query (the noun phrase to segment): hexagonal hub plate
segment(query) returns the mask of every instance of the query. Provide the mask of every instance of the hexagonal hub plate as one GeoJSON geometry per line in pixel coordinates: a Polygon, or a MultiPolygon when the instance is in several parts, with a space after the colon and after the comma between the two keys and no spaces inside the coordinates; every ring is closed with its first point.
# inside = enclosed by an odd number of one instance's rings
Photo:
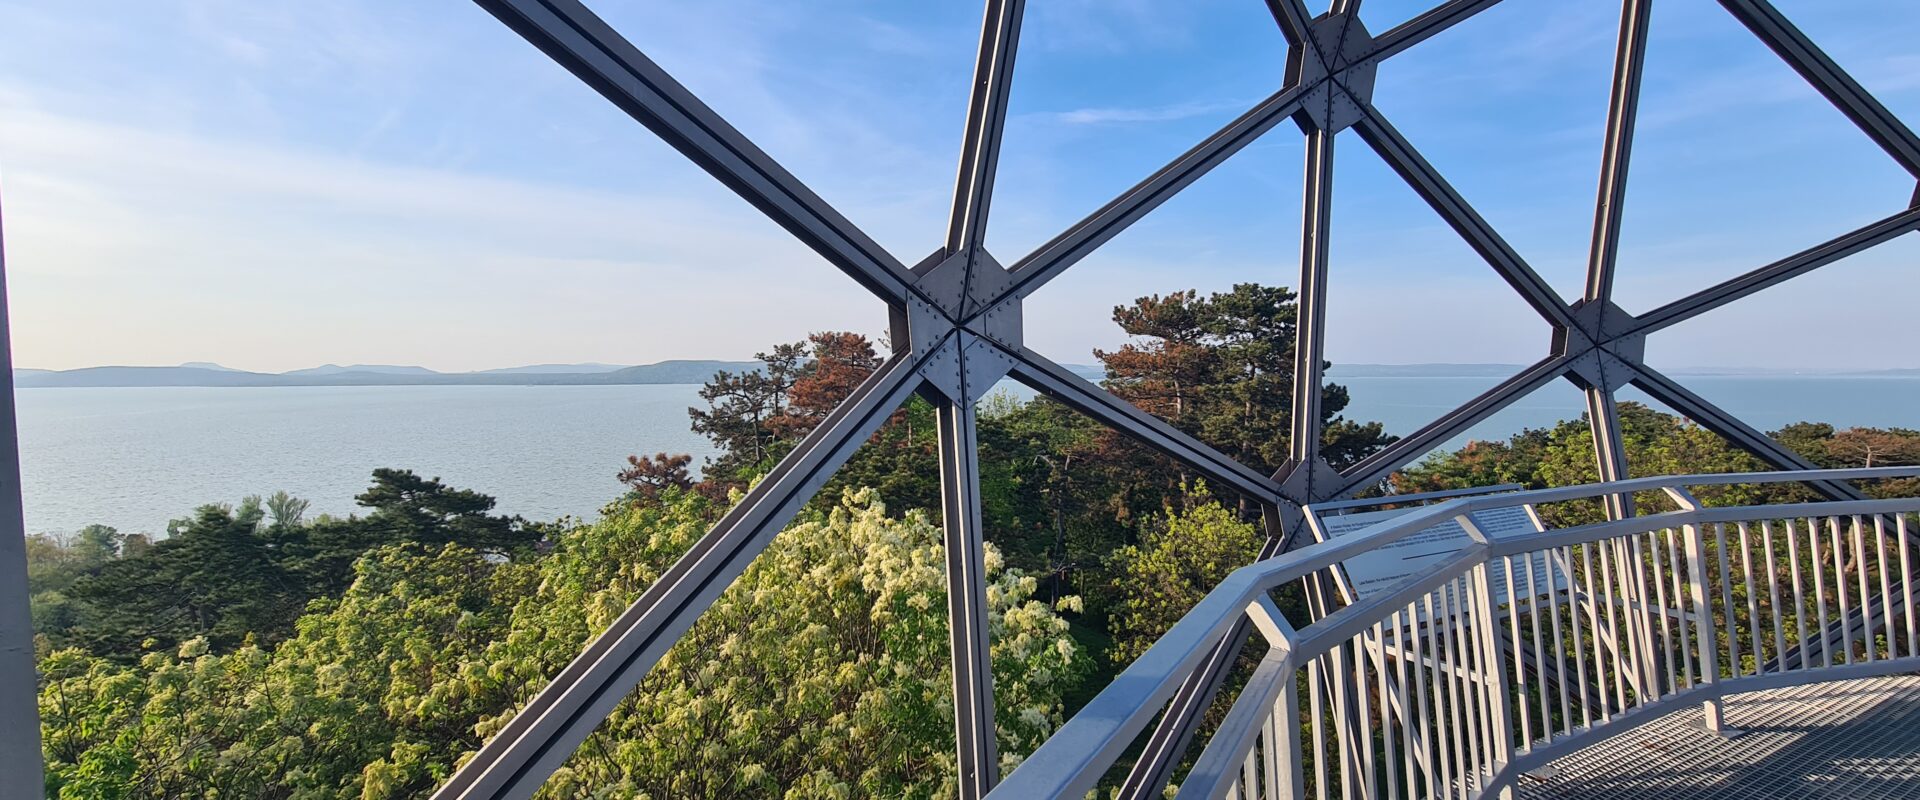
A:
{"type": "Polygon", "coordinates": [[[1302,82],[1309,85],[1330,77],[1303,97],[1303,109],[1319,129],[1337,133],[1362,119],[1365,105],[1371,101],[1378,61],[1366,56],[1374,50],[1372,37],[1358,17],[1350,14],[1325,16],[1315,21],[1309,31],[1310,37],[1302,63],[1302,82]]]}
{"type": "Polygon", "coordinates": [[[1600,303],[1586,302],[1574,308],[1574,319],[1578,328],[1561,332],[1563,352],[1578,354],[1570,366],[1570,376],[1584,388],[1597,388],[1612,392],[1629,383],[1637,374],[1637,367],[1644,362],[1645,339],[1643,335],[1617,335],[1613,333],[1630,327],[1635,318],[1611,302],[1600,303]]]}
{"type": "Polygon", "coordinates": [[[1022,312],[1019,299],[1011,297],[989,306],[991,300],[1012,285],[1011,276],[989,253],[978,251],[928,259],[915,272],[921,276],[916,286],[934,302],[908,300],[907,319],[911,345],[915,352],[934,353],[922,371],[924,378],[949,399],[971,402],[979,399],[1014,366],[1006,351],[1021,347],[1022,312]]]}

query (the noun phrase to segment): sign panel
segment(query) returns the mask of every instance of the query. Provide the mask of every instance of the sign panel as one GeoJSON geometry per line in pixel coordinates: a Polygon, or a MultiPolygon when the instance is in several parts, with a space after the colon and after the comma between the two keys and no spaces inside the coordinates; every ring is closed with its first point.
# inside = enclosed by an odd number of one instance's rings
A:
{"type": "MultiPolygon", "coordinates": [[[[1345,580],[1342,588],[1353,602],[1381,594],[1409,577],[1433,567],[1472,541],[1456,519],[1450,519],[1375,549],[1351,557],[1342,563],[1345,580]]],[[[1413,507],[1322,516],[1308,509],[1314,530],[1321,539],[1351,535],[1415,510],[1413,507]]],[[[1472,513],[1473,522],[1490,537],[1511,533],[1541,532],[1542,527],[1530,506],[1518,505],[1472,513]]],[[[1566,586],[1562,565],[1551,564],[1552,558],[1532,558],[1533,587],[1540,595],[1566,586]]],[[[1496,562],[1488,575],[1495,605],[1506,604],[1513,596],[1508,586],[1505,565],[1496,562]]],[[[1526,599],[1527,578],[1524,561],[1515,564],[1513,580],[1520,585],[1521,599],[1526,599]]]]}

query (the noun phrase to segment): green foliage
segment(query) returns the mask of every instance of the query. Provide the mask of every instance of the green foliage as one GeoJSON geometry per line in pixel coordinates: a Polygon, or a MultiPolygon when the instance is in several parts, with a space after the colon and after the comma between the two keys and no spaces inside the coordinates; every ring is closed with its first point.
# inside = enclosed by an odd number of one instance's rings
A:
{"type": "Polygon", "coordinates": [[[251,632],[281,631],[300,612],[309,596],[268,539],[260,534],[261,512],[257,505],[244,504],[238,509],[215,505],[203,506],[181,531],[141,555],[113,560],[73,584],[72,594],[86,605],[65,638],[98,653],[136,655],[148,639],[164,647],[202,635],[222,650],[236,646],[251,632]]]}
{"type": "MultiPolygon", "coordinates": [[[[1297,333],[1298,300],[1290,289],[1243,282],[1226,292],[1202,296],[1193,290],[1139,298],[1133,305],[1114,308],[1114,319],[1134,340],[1115,351],[1095,351],[1107,369],[1109,389],[1261,472],[1272,473],[1286,463],[1289,453],[1294,352],[1297,333]]],[[[1329,384],[1323,388],[1321,411],[1325,429],[1322,454],[1336,469],[1346,467],[1392,441],[1378,423],[1358,423],[1339,417],[1349,400],[1345,387],[1329,384]]]]}
{"type": "Polygon", "coordinates": [[[70,537],[43,535],[29,535],[25,543],[32,620],[36,630],[65,630],[77,623],[84,605],[71,597],[72,586],[80,579],[97,571],[126,551],[143,551],[147,545],[146,537],[122,535],[115,528],[99,525],[90,525],[70,537]]]}
{"type": "MultiPolygon", "coordinates": [[[[511,712],[646,588],[705,530],[711,504],[695,493],[669,489],[656,503],[616,504],[600,522],[561,533],[550,555],[503,563],[459,545],[389,544],[355,562],[352,583],[339,599],[314,602],[293,636],[270,650],[250,641],[223,655],[198,638],[126,665],[71,649],[44,658],[42,701],[49,795],[60,797],[382,798],[423,796],[510,717],[511,712]]],[[[543,794],[556,797],[941,797],[952,792],[952,731],[940,535],[919,513],[893,519],[869,491],[784,531],[555,777],[543,794]]],[[[989,597],[1002,751],[1012,763],[1062,721],[1063,700],[1088,674],[1089,661],[1051,605],[1034,600],[1035,579],[1007,569],[989,552],[989,597]]]]}
{"type": "Polygon", "coordinates": [[[771,352],[755,354],[763,368],[739,372],[719,371],[701,388],[700,397],[709,404],[707,409],[688,408],[692,430],[710,438],[722,453],[708,462],[704,470],[709,479],[744,482],[766,468],[790,446],[775,423],[785,412],[789,393],[806,360],[806,343],[778,344],[771,352]]]}
{"type": "Polygon", "coordinates": [[[1235,568],[1252,562],[1259,553],[1263,537],[1257,528],[1215,502],[1197,502],[1184,511],[1175,511],[1147,526],[1139,544],[1121,548],[1111,557],[1111,630],[1114,637],[1113,661],[1123,665],[1135,660],[1235,568]]]}
{"type": "Polygon", "coordinates": [[[307,503],[282,492],[266,500],[249,496],[237,508],[211,504],[172,525],[169,537],[154,544],[95,525],[67,543],[37,536],[29,551],[37,630],[55,647],[78,646],[97,654],[131,661],[152,648],[171,648],[186,640],[204,637],[215,650],[231,650],[250,636],[269,644],[293,633],[293,623],[311,600],[340,594],[354,577],[353,562],[371,548],[413,542],[433,548],[455,543],[499,559],[530,557],[547,530],[518,518],[490,515],[495,500],[483,494],[452,488],[405,470],[379,469],[359,502],[372,511],[366,517],[303,519],[307,503]]]}
{"type": "MultiPolygon", "coordinates": [[[[1517,482],[1533,489],[1599,481],[1590,428],[1584,416],[1546,429],[1528,429],[1502,442],[1473,442],[1458,451],[1433,456],[1393,476],[1395,489],[1406,493],[1517,482]]],[[[1623,437],[1632,476],[1766,471],[1770,467],[1720,437],[1684,419],[1631,402],[1619,405],[1623,437]]],[[[1860,467],[1870,462],[1888,465],[1910,457],[1920,464],[1920,432],[1901,429],[1857,428],[1839,431],[1830,425],[1803,422],[1788,426],[1771,435],[1821,468],[1860,467]]],[[[1698,487],[1695,494],[1708,505],[1733,505],[1811,499],[1805,490],[1794,485],[1698,487]]],[[[1556,504],[1542,509],[1543,517],[1557,527],[1600,521],[1604,515],[1596,502],[1556,504]]],[[[1902,480],[1867,486],[1867,492],[1881,496],[1910,495],[1920,490],[1920,481],[1902,480]]],[[[1668,499],[1657,493],[1644,493],[1635,499],[1642,511],[1672,508],[1668,499]]]]}

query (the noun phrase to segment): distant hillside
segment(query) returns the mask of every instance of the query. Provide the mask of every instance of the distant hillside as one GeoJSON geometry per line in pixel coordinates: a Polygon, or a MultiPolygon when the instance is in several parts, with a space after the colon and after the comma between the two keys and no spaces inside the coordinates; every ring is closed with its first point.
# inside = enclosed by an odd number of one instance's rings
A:
{"type": "Polygon", "coordinates": [[[14,375],[16,388],[85,387],[116,387],[199,386],[204,387],[285,385],[283,376],[196,367],[147,367],[107,366],[57,371],[33,370],[16,370],[14,375]]]}
{"type": "Polygon", "coordinates": [[[1366,377],[1508,377],[1524,369],[1524,365],[1479,363],[1457,364],[1444,363],[1422,364],[1345,364],[1335,363],[1326,373],[1328,378],[1366,377]]]}
{"type": "MultiPolygon", "coordinates": [[[[384,386],[393,385],[627,385],[704,383],[717,372],[755,370],[762,366],[756,361],[672,360],[626,367],[596,363],[532,365],[463,373],[441,373],[423,367],[380,365],[329,365],[277,374],[239,371],[205,361],[175,366],[105,366],[69,370],[15,369],[14,378],[16,388],[146,387],[384,386]]],[[[1389,377],[1430,378],[1469,377],[1507,378],[1523,369],[1520,365],[1494,364],[1337,364],[1327,372],[1330,379],[1389,377]]],[[[1729,370],[1686,374],[1735,375],[1920,377],[1920,368],[1849,372],[1762,372],[1729,370]]],[[[1096,384],[1105,378],[1102,366],[1067,363],[1064,368],[1096,384]]]]}
{"type": "Polygon", "coordinates": [[[423,367],[396,365],[358,365],[343,366],[332,364],[321,365],[323,366],[289,371],[281,374],[285,376],[326,376],[353,373],[367,373],[393,375],[437,375],[442,373],[423,367]]]}
{"type": "Polygon", "coordinates": [[[704,383],[719,371],[757,370],[762,366],[758,361],[744,362],[701,360],[670,360],[650,364],[623,368],[604,374],[610,383],[658,384],[691,383],[704,383]]]}
{"type": "Polygon", "coordinates": [[[626,365],[613,365],[588,362],[590,363],[560,364],[543,364],[481,370],[469,374],[483,375],[506,374],[592,374],[612,372],[628,368],[626,365]]]}
{"type": "Polygon", "coordinates": [[[277,374],[236,371],[221,367],[186,366],[156,367],[107,366],[67,370],[16,369],[13,376],[17,388],[175,387],[447,385],[620,385],[705,383],[715,372],[759,369],[759,361],[673,360],[625,368],[591,364],[584,367],[608,367],[597,371],[559,372],[546,370],[547,365],[469,373],[439,373],[426,368],[373,365],[338,366],[332,365],[277,374]]]}

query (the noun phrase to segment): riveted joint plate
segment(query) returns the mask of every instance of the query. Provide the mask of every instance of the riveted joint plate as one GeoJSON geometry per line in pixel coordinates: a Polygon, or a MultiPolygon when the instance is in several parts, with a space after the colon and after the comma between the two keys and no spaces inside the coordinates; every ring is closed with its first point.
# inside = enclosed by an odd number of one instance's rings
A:
{"type": "Polygon", "coordinates": [[[951,320],[938,309],[917,298],[909,297],[906,303],[906,322],[909,345],[913,353],[929,353],[954,331],[955,327],[951,320]]]}
{"type": "Polygon", "coordinates": [[[1010,350],[1016,350],[1022,347],[1023,312],[1020,299],[1011,298],[987,308],[980,314],[968,320],[966,327],[970,332],[992,341],[1010,350]]]}
{"type": "Polygon", "coordinates": [[[1275,476],[1279,484],[1279,495],[1293,503],[1302,506],[1335,498],[1343,482],[1341,474],[1323,459],[1315,459],[1310,468],[1299,461],[1290,461],[1281,468],[1275,476]]]}
{"type": "Polygon", "coordinates": [[[921,374],[928,387],[939,395],[934,400],[972,404],[985,396],[1014,366],[1014,359],[996,344],[964,331],[960,331],[942,341],[939,347],[922,367],[921,374]]]}
{"type": "Polygon", "coordinates": [[[962,332],[955,337],[964,344],[962,359],[963,375],[962,395],[967,403],[976,402],[986,395],[1003,378],[1010,373],[1015,364],[1014,360],[996,344],[967,332],[962,332]]]}
{"type": "Polygon", "coordinates": [[[1637,320],[1634,316],[1610,301],[1582,301],[1572,306],[1572,315],[1576,323],[1591,340],[1598,344],[1605,344],[1623,339],[1622,333],[1632,329],[1637,320]]]}
{"type": "Polygon", "coordinates": [[[959,336],[955,335],[942,339],[921,367],[920,374],[927,386],[932,388],[940,396],[934,400],[960,398],[965,396],[959,336]]]}
{"type": "Polygon", "coordinates": [[[955,321],[961,321],[978,315],[988,308],[989,303],[1007,290],[1012,284],[1011,274],[987,251],[979,248],[948,254],[943,251],[935,254],[937,262],[923,269],[915,268],[919,277],[915,285],[942,311],[955,321]]]}
{"type": "Polygon", "coordinates": [[[1353,125],[1363,117],[1374,88],[1378,60],[1367,56],[1374,50],[1372,37],[1358,17],[1351,13],[1326,15],[1314,21],[1309,31],[1310,41],[1305,45],[1301,70],[1301,84],[1314,86],[1302,100],[1302,109],[1318,129],[1337,132],[1353,125]]]}
{"type": "Polygon", "coordinates": [[[1638,374],[1635,363],[1621,358],[1606,347],[1591,347],[1569,364],[1567,378],[1583,389],[1598,389],[1611,393],[1631,382],[1638,374]]]}

